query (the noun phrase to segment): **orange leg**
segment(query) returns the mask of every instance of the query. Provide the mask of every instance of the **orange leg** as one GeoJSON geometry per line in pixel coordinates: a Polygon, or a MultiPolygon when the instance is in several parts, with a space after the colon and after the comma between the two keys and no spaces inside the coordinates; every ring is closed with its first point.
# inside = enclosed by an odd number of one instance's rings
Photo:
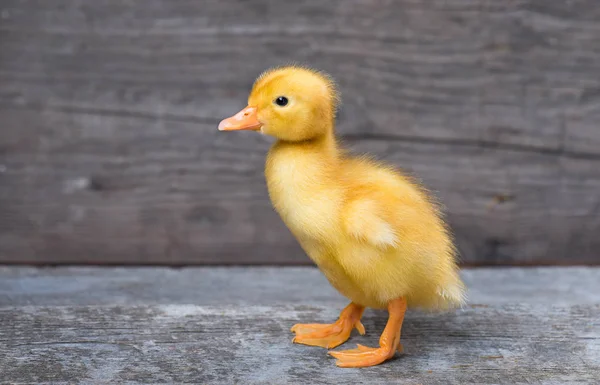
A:
{"type": "Polygon", "coordinates": [[[402,348],[400,344],[401,329],[407,305],[405,298],[399,298],[388,303],[389,318],[387,324],[379,340],[380,348],[370,348],[359,344],[356,349],[328,352],[337,359],[336,365],[340,367],[364,367],[377,365],[393,357],[396,351],[401,351],[402,348]]]}
{"type": "Polygon", "coordinates": [[[353,328],[357,329],[362,336],[366,331],[360,320],[364,311],[364,307],[353,303],[351,303],[342,311],[338,320],[332,324],[296,324],[290,330],[297,334],[291,342],[313,346],[318,346],[326,348],[333,348],[347,341],[353,328]]]}

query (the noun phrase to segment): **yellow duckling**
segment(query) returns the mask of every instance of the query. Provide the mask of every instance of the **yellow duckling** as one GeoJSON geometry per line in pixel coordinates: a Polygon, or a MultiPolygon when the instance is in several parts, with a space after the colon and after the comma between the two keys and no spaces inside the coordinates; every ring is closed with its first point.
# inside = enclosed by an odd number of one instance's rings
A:
{"type": "Polygon", "coordinates": [[[464,301],[464,285],[459,278],[454,245],[437,208],[424,189],[406,176],[391,168],[364,157],[352,157],[341,149],[333,132],[338,95],[333,81],[325,74],[306,68],[291,66],[272,69],[262,74],[254,84],[248,100],[248,106],[235,115],[222,121],[218,127],[220,131],[255,130],[278,139],[267,155],[265,173],[269,194],[274,207],[307,254],[317,265],[334,287],[351,301],[334,324],[296,324],[291,329],[296,335],[293,341],[301,344],[333,348],[345,342],[355,327],[361,335],[365,332],[360,320],[365,307],[388,308],[389,319],[376,349],[363,346],[350,350],[331,352],[340,367],[360,367],[377,365],[392,357],[400,347],[400,333],[407,306],[434,309],[452,308],[464,301]]]}

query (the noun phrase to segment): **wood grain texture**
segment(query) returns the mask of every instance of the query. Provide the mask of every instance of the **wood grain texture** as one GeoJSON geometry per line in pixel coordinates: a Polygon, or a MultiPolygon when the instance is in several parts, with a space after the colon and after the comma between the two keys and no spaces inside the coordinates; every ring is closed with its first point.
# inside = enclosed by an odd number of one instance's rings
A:
{"type": "Polygon", "coordinates": [[[465,264],[600,264],[600,169],[599,88],[600,5],[593,0],[564,3],[530,0],[505,2],[453,0],[301,2],[254,1],[147,1],[5,0],[0,8],[0,262],[217,264],[224,263],[264,263],[289,264],[309,262],[270,207],[261,171],[268,140],[248,134],[219,136],[215,128],[219,119],[242,107],[254,77],[268,66],[296,60],[330,71],[339,82],[344,102],[339,118],[339,131],[354,150],[371,152],[417,175],[444,202],[465,264]]]}
{"type": "MultiPolygon", "coordinates": [[[[403,335],[404,354],[381,366],[360,370],[344,370],[335,367],[334,360],[327,356],[324,349],[292,345],[289,329],[296,322],[330,322],[337,317],[338,309],[313,305],[270,306],[240,308],[227,306],[209,307],[190,305],[150,305],[129,307],[114,306],[65,308],[29,307],[14,309],[0,309],[0,365],[3,382],[36,384],[61,382],[120,383],[215,383],[273,384],[298,383],[324,384],[368,381],[377,384],[462,384],[467,383],[490,384],[538,383],[547,384],[596,383],[600,380],[598,319],[600,315],[600,306],[579,306],[543,308],[532,306],[516,305],[493,308],[470,308],[455,314],[436,316],[412,313],[405,321],[403,335]]],[[[342,348],[353,348],[357,342],[375,347],[386,320],[384,314],[367,314],[363,321],[369,336],[355,336],[342,348]]]]}
{"type": "MultiPolygon", "coordinates": [[[[150,267],[43,267],[0,266],[0,307],[23,306],[56,306],[63,307],[121,305],[125,306],[170,304],[212,306],[223,304],[240,306],[277,305],[313,302],[343,307],[347,300],[336,291],[317,268],[308,266],[286,267],[188,267],[180,268],[150,267]]],[[[553,305],[568,306],[573,304],[590,305],[600,303],[600,267],[553,267],[505,268],[462,268],[460,275],[466,286],[469,303],[501,306],[525,302],[545,306],[553,305]]]]}
{"type": "MultiPolygon", "coordinates": [[[[591,384],[600,382],[600,268],[470,269],[463,272],[472,300],[463,310],[433,315],[409,310],[403,328],[404,354],[380,366],[357,370],[336,368],[323,349],[291,344],[289,327],[296,322],[331,322],[346,303],[339,297],[334,297],[325,279],[313,268],[190,268],[186,269],[122,268],[74,268],[40,269],[6,267],[0,269],[0,381],[10,383],[106,383],[299,384],[362,383],[385,384],[591,384]]],[[[367,310],[363,319],[367,332],[365,336],[353,335],[344,348],[357,343],[375,345],[386,321],[386,313],[367,310]]]]}

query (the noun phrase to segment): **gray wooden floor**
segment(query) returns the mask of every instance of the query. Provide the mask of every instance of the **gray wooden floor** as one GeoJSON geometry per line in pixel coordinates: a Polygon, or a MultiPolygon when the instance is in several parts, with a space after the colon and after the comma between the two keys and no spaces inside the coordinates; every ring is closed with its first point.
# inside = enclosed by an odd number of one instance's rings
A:
{"type": "MultiPolygon", "coordinates": [[[[34,268],[0,267],[0,381],[11,383],[241,383],[308,383],[495,384],[535,383],[539,384],[600,383],[600,268],[473,269],[462,272],[469,289],[470,302],[464,309],[444,314],[408,313],[403,332],[404,354],[380,366],[363,369],[339,369],[323,349],[291,344],[290,326],[297,322],[326,322],[334,320],[346,301],[334,291],[315,268],[34,268]]],[[[367,336],[354,335],[344,348],[358,343],[375,345],[387,319],[384,312],[366,311],[364,319],[367,336]]]]}

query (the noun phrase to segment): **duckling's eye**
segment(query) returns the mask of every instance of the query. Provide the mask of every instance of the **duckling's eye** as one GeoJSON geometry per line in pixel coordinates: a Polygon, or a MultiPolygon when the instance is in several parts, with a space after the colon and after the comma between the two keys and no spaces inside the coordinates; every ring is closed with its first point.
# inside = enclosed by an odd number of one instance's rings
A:
{"type": "Polygon", "coordinates": [[[288,103],[288,99],[286,97],[282,96],[279,97],[275,99],[275,103],[279,106],[286,106],[288,103]]]}

